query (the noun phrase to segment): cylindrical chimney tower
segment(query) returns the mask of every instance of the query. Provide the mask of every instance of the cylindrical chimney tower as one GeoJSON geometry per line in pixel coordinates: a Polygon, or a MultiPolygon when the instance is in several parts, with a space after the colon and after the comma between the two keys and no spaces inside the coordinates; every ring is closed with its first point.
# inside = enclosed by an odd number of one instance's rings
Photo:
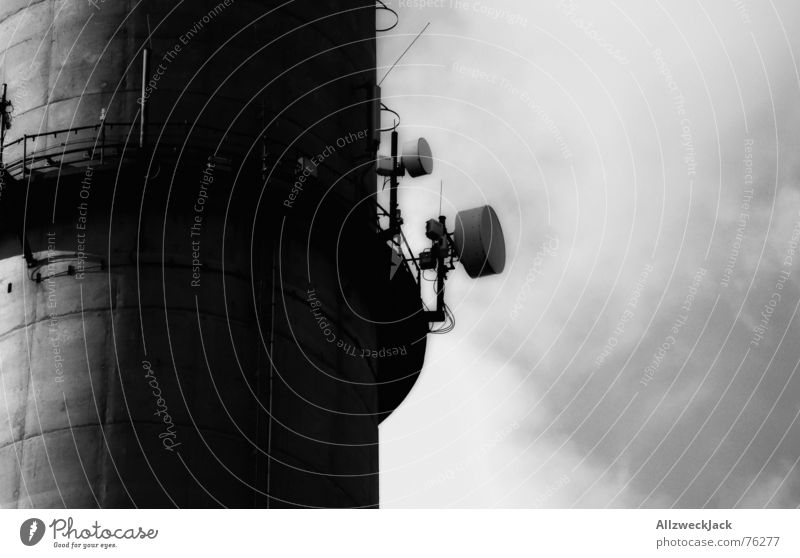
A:
{"type": "Polygon", "coordinates": [[[375,507],[378,503],[378,425],[408,394],[423,364],[427,326],[421,317],[418,285],[405,267],[390,278],[390,249],[378,240],[374,168],[375,2],[359,0],[136,2],[85,0],[18,2],[0,3],[0,69],[10,103],[0,193],[0,507],[375,507]]]}

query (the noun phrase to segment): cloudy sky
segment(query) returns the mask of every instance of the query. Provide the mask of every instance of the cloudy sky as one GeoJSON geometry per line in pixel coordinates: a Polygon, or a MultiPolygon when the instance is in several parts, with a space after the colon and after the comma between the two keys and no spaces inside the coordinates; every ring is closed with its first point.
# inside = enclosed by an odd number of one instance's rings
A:
{"type": "MultiPolygon", "coordinates": [[[[795,0],[622,1],[392,0],[400,24],[379,37],[379,63],[389,66],[428,21],[431,25],[383,84],[384,103],[401,114],[401,140],[425,135],[437,159],[433,177],[403,180],[401,198],[407,232],[419,250],[425,246],[423,221],[438,214],[440,180],[444,185],[444,213],[452,221],[458,210],[491,203],[502,219],[510,259],[502,276],[471,281],[461,268],[449,280],[447,298],[457,317],[456,331],[430,339],[425,369],[411,396],[381,427],[382,507],[797,507],[800,503],[800,316],[800,250],[800,79],[800,7],[795,0]]],[[[394,21],[385,11],[378,25],[394,21]]]]}

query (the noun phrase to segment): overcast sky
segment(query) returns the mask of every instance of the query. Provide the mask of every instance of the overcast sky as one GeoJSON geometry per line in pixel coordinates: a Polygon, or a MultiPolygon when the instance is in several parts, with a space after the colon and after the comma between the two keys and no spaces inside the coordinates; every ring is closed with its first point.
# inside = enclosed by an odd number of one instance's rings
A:
{"type": "MultiPolygon", "coordinates": [[[[800,254],[792,254],[800,233],[800,73],[800,7],[795,0],[561,1],[440,0],[392,2],[401,21],[393,31],[379,34],[379,63],[389,66],[428,21],[432,25],[383,84],[384,103],[401,114],[401,140],[425,135],[437,160],[433,177],[403,180],[401,198],[406,233],[424,248],[424,221],[438,214],[440,180],[444,181],[444,213],[452,222],[458,210],[491,203],[503,221],[509,258],[503,275],[473,281],[459,268],[448,283],[447,300],[458,318],[454,333],[431,336],[424,372],[410,397],[381,427],[381,506],[662,507],[797,507],[800,503],[800,324],[800,254]]],[[[378,24],[393,21],[385,12],[378,24]]]]}

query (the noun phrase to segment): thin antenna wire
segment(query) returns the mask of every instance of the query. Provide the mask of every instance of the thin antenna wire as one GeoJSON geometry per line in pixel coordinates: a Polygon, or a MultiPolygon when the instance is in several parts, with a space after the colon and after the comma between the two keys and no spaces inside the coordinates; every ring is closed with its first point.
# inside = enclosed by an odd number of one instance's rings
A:
{"type": "Polygon", "coordinates": [[[149,13],[147,13],[146,16],[147,25],[148,37],[148,45],[152,50],[152,33],[151,29],[149,13]]]}
{"type": "Polygon", "coordinates": [[[443,188],[443,180],[444,179],[440,180],[440,201],[439,214],[441,217],[442,213],[442,208],[443,188]]]}
{"type": "Polygon", "coordinates": [[[411,48],[420,37],[430,25],[429,21],[419,33],[395,62],[389,69],[387,72],[377,85],[380,86],[389,74],[411,48]]]}

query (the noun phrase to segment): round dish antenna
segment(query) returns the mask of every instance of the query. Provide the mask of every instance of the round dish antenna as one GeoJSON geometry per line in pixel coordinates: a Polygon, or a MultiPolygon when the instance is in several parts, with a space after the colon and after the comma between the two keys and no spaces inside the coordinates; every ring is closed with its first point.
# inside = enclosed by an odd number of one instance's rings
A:
{"type": "Polygon", "coordinates": [[[432,174],[433,168],[433,163],[432,152],[428,143],[423,137],[418,139],[407,142],[403,145],[401,158],[403,166],[410,176],[415,178],[420,176],[432,174]]]}
{"type": "Polygon", "coordinates": [[[498,216],[491,206],[487,205],[467,210],[461,211],[456,216],[454,235],[454,241],[456,250],[459,255],[459,259],[470,277],[477,278],[501,273],[505,267],[506,254],[504,237],[498,216]]]}

